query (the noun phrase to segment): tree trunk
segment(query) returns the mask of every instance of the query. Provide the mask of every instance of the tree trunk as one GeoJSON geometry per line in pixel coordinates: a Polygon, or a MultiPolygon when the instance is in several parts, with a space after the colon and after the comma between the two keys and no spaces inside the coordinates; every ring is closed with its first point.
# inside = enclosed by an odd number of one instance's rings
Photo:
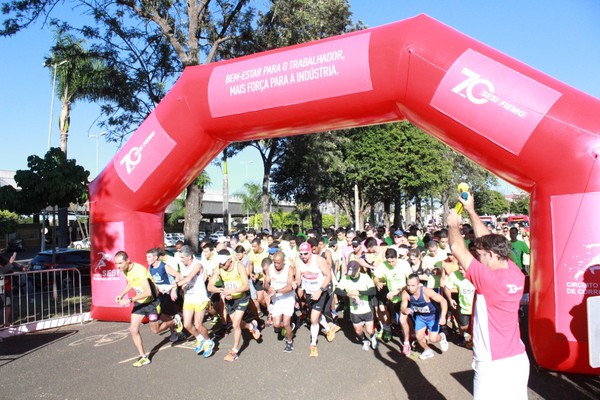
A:
{"type": "Polygon", "coordinates": [[[410,201],[408,196],[405,196],[404,200],[405,214],[406,228],[408,228],[408,224],[414,223],[413,222],[413,220],[411,216],[410,207],[410,201]]]}
{"type": "Polygon", "coordinates": [[[403,229],[404,225],[402,220],[401,207],[402,209],[401,196],[397,192],[394,196],[394,224],[397,228],[402,229],[403,229]]]}
{"type": "Polygon", "coordinates": [[[262,205],[262,225],[263,229],[270,229],[270,204],[269,185],[269,181],[270,173],[267,173],[267,169],[265,164],[265,172],[263,176],[261,201],[262,205]]]}
{"type": "Polygon", "coordinates": [[[204,189],[197,186],[195,182],[192,182],[187,188],[185,202],[186,212],[184,224],[184,234],[186,242],[191,246],[196,254],[198,250],[199,225],[201,220],[201,206],[204,190],[204,189]]]}
{"type": "Polygon", "coordinates": [[[383,201],[383,212],[384,210],[383,219],[383,224],[388,228],[390,227],[390,223],[391,203],[391,199],[386,197],[383,201]]]}
{"type": "Polygon", "coordinates": [[[59,121],[60,137],[59,142],[60,150],[67,155],[67,146],[69,130],[70,120],[70,110],[71,106],[69,102],[62,102],[61,113],[59,121]]]}
{"type": "Polygon", "coordinates": [[[415,221],[418,226],[422,225],[422,213],[421,200],[419,196],[415,196],[415,221]]]}
{"type": "Polygon", "coordinates": [[[224,150],[223,167],[223,199],[222,203],[223,207],[223,226],[224,236],[229,234],[229,198],[228,175],[228,167],[227,154],[224,150]]]}

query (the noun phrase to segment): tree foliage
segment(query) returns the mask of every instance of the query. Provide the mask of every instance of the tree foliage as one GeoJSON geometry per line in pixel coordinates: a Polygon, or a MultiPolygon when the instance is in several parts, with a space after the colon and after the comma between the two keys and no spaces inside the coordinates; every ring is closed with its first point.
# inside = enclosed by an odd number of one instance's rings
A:
{"type": "Polygon", "coordinates": [[[495,190],[486,189],[474,190],[475,200],[475,208],[480,215],[500,215],[509,211],[509,203],[501,193],[495,190]]]}
{"type": "Polygon", "coordinates": [[[75,159],[67,159],[65,154],[58,148],[51,148],[42,159],[35,155],[28,156],[28,170],[17,170],[14,178],[21,191],[16,192],[19,203],[25,203],[27,208],[26,214],[34,213],[48,206],[62,208],[66,208],[72,203],[83,204],[86,197],[89,174],[82,166],[77,165],[75,159]]]}
{"type": "Polygon", "coordinates": [[[0,235],[8,234],[14,232],[18,224],[19,216],[16,214],[7,210],[0,209],[0,235]]]}
{"type": "Polygon", "coordinates": [[[515,214],[519,214],[530,215],[530,204],[531,200],[530,195],[524,194],[517,197],[510,203],[510,212],[515,214]]]}

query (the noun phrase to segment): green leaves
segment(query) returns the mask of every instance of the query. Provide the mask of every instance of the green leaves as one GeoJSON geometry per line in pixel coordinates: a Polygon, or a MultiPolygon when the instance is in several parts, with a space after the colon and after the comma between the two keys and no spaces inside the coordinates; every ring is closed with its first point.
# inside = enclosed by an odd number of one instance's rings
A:
{"type": "Polygon", "coordinates": [[[82,204],[85,200],[89,174],[82,166],[77,166],[74,159],[67,159],[65,154],[59,148],[51,148],[43,158],[33,155],[28,157],[28,164],[29,170],[18,170],[15,175],[15,180],[21,191],[16,193],[19,206],[18,212],[25,214],[36,212],[49,206],[63,208],[68,207],[70,203],[77,203],[82,204]]]}

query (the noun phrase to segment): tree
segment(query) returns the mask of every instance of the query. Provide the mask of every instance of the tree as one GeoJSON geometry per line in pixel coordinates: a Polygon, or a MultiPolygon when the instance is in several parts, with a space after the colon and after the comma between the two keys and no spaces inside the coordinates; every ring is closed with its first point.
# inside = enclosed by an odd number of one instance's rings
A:
{"type": "MultiPolygon", "coordinates": [[[[99,124],[108,130],[107,139],[121,143],[147,116],[164,96],[184,68],[238,55],[235,51],[241,47],[234,43],[242,38],[248,39],[254,10],[248,6],[249,0],[190,1],[178,0],[163,2],[124,0],[116,2],[109,0],[90,2],[83,0],[73,0],[74,7],[90,15],[93,21],[84,21],[83,25],[73,26],[71,21],[62,21],[54,17],[61,3],[57,0],[40,1],[34,0],[10,0],[3,4],[2,12],[6,16],[0,35],[8,36],[14,34],[40,19],[57,27],[63,32],[77,32],[91,42],[91,50],[102,57],[109,66],[121,71],[122,81],[118,88],[121,95],[114,101],[103,104],[101,108],[104,117],[99,124]]],[[[186,190],[186,221],[184,228],[187,240],[197,236],[201,217],[199,205],[201,201],[199,187],[192,182],[186,190]]],[[[190,244],[197,244],[197,240],[192,240],[190,244]]]]}
{"type": "MultiPolygon", "coordinates": [[[[243,186],[244,190],[239,192],[234,193],[233,196],[240,198],[242,201],[241,205],[243,213],[248,214],[246,215],[252,214],[254,215],[259,213],[261,209],[262,202],[261,197],[262,193],[261,188],[258,184],[249,182],[245,182],[243,186]]],[[[259,228],[256,225],[255,228],[259,228]]]]}
{"type": "MultiPolygon", "coordinates": [[[[32,208],[27,213],[37,212],[48,207],[67,209],[71,203],[83,204],[86,198],[88,179],[90,173],[72,159],[67,159],[65,154],[58,148],[51,148],[43,159],[35,155],[27,157],[29,170],[17,170],[14,178],[21,190],[14,193],[18,202],[22,201],[32,208]]],[[[67,237],[61,237],[61,242],[58,243],[59,247],[67,247],[69,242],[67,237]]]]}
{"type": "Polygon", "coordinates": [[[56,33],[56,43],[51,50],[51,56],[46,58],[45,65],[53,72],[56,67],[56,81],[57,91],[61,104],[61,113],[59,118],[60,140],[60,149],[67,155],[67,144],[70,125],[71,110],[74,104],[79,101],[87,101],[92,102],[117,100],[118,96],[115,88],[121,74],[116,68],[107,67],[101,58],[85,49],[83,45],[85,41],[63,33],[59,29],[56,33]]]}
{"type": "Polygon", "coordinates": [[[205,170],[186,188],[185,195],[185,210],[184,233],[185,240],[192,248],[194,252],[198,252],[199,225],[202,217],[201,211],[203,206],[203,199],[205,192],[205,187],[210,186],[211,182],[209,177],[205,170]]]}
{"type": "Polygon", "coordinates": [[[520,214],[529,215],[530,211],[530,201],[531,203],[530,195],[524,194],[515,198],[510,204],[510,211],[515,214],[520,214]]]}
{"type": "Polygon", "coordinates": [[[16,214],[7,210],[0,209],[0,235],[5,235],[14,232],[18,224],[19,216],[16,214]]]}
{"type": "Polygon", "coordinates": [[[475,207],[479,215],[500,215],[509,211],[509,204],[505,197],[500,192],[493,190],[491,190],[487,189],[476,190],[474,191],[475,199],[475,207]]]}
{"type": "MultiPolygon", "coordinates": [[[[251,53],[279,48],[321,39],[355,30],[362,29],[362,23],[354,24],[351,20],[351,15],[349,2],[345,0],[272,0],[269,10],[265,13],[259,12],[257,27],[252,33],[251,40],[240,43],[239,53],[251,53]]],[[[274,166],[278,164],[283,153],[289,150],[286,146],[295,139],[286,139],[272,138],[234,144],[238,150],[248,146],[254,147],[259,151],[263,165],[262,196],[262,227],[270,229],[270,190],[271,174],[274,166]]],[[[314,219],[312,224],[321,225],[318,207],[313,207],[313,218],[319,219],[318,224],[314,219]]],[[[318,203],[318,198],[314,198],[312,203],[318,203]]],[[[316,136],[312,139],[301,140],[319,140],[316,136]]]]}

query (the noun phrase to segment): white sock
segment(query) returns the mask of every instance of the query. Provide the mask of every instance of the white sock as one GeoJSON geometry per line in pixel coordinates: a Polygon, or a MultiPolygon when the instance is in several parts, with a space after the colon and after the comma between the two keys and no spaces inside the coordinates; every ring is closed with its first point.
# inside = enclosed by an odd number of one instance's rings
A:
{"type": "Polygon", "coordinates": [[[204,339],[203,335],[201,334],[200,334],[196,337],[198,341],[202,342],[204,339]]]}
{"type": "Polygon", "coordinates": [[[317,339],[319,331],[319,325],[317,324],[310,326],[311,338],[311,345],[316,345],[317,343],[317,339]]]}
{"type": "Polygon", "coordinates": [[[324,315],[321,315],[319,322],[320,324],[325,330],[327,333],[330,329],[329,326],[324,315]]]}

